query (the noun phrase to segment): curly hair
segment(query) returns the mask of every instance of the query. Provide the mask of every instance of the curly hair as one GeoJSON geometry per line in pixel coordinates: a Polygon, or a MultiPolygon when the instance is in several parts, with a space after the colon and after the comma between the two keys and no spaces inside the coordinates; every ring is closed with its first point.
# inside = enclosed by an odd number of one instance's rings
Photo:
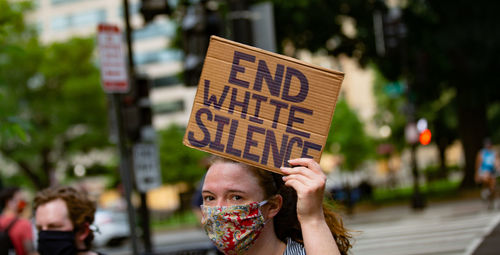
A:
{"type": "MultiPolygon", "coordinates": [[[[36,211],[38,207],[47,203],[61,198],[65,203],[68,211],[69,217],[74,227],[74,230],[77,231],[85,226],[86,223],[90,225],[94,222],[94,217],[96,209],[96,204],[92,201],[83,193],[71,187],[50,187],[52,188],[47,188],[37,193],[34,199],[34,210],[36,211]]],[[[84,241],[87,248],[90,248],[94,237],[92,229],[84,241]]]]}
{"type": "MultiPolygon", "coordinates": [[[[263,188],[265,198],[268,198],[277,194],[281,195],[283,199],[283,203],[282,207],[278,213],[274,218],[274,226],[276,235],[281,241],[286,243],[286,238],[290,238],[296,242],[303,243],[302,233],[299,221],[297,215],[297,193],[292,187],[285,186],[281,175],[239,162],[216,156],[210,158],[210,165],[217,163],[235,163],[248,170],[258,179],[259,186],[263,188]]],[[[352,238],[351,233],[343,226],[343,222],[341,218],[324,199],[323,206],[323,210],[326,222],[331,232],[342,255],[347,255],[349,250],[352,246],[350,239],[352,238]]]]}

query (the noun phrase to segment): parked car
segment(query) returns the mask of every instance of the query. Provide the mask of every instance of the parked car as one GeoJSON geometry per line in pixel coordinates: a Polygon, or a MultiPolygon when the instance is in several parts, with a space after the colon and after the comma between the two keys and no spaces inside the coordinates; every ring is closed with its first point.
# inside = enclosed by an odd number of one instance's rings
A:
{"type": "Polygon", "coordinates": [[[95,216],[94,224],[97,228],[97,231],[95,231],[93,244],[98,247],[107,246],[115,246],[120,244],[130,237],[130,230],[126,211],[109,210],[103,209],[97,209],[95,216]]]}

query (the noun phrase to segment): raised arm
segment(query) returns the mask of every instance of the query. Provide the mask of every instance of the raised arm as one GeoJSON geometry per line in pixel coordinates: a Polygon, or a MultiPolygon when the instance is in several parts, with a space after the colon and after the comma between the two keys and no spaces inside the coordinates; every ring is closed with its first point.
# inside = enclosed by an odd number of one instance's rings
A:
{"type": "Polygon", "coordinates": [[[322,171],[318,163],[311,159],[303,158],[295,159],[288,161],[293,168],[282,167],[281,170],[286,174],[283,178],[285,185],[292,187],[296,190],[298,199],[297,204],[297,214],[300,224],[304,241],[304,246],[308,255],[340,255],[340,252],[327,224],[323,212],[323,198],[326,180],[326,177],[322,171]]]}
{"type": "Polygon", "coordinates": [[[475,176],[475,182],[478,183],[480,182],[480,175],[479,171],[480,165],[482,160],[481,151],[479,151],[476,156],[475,169],[475,173],[474,178],[475,176]]]}

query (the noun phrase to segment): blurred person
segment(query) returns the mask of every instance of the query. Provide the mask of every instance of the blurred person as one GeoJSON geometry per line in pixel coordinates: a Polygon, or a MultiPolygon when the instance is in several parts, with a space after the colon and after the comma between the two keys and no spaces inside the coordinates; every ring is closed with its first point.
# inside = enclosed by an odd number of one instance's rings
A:
{"type": "Polygon", "coordinates": [[[191,198],[191,208],[193,212],[199,221],[201,221],[202,217],[201,210],[200,206],[203,204],[202,191],[202,187],[204,180],[205,176],[203,176],[200,181],[196,184],[196,188],[191,198]]]}
{"type": "Polygon", "coordinates": [[[347,254],[350,247],[350,235],[343,226],[341,218],[326,206],[323,197],[326,178],[319,165],[314,160],[305,158],[289,160],[293,168],[281,167],[284,176],[242,163],[219,157],[214,157],[205,178],[202,190],[203,201],[202,210],[202,223],[209,238],[224,254],[244,254],[297,255],[306,254],[310,255],[347,254]]]}
{"type": "Polygon", "coordinates": [[[38,232],[38,252],[42,255],[96,255],[101,253],[91,251],[91,244],[93,240],[94,234],[90,227],[94,220],[94,216],[96,209],[96,204],[89,199],[86,194],[78,191],[71,187],[51,187],[43,190],[37,193],[34,202],[35,219],[38,232]]]}
{"type": "Polygon", "coordinates": [[[497,171],[496,166],[498,163],[498,155],[493,148],[491,140],[488,138],[486,138],[483,143],[483,148],[478,152],[476,160],[476,168],[475,181],[483,185],[483,190],[481,191],[481,195],[483,199],[487,199],[491,202],[493,202],[496,196],[496,181],[497,171]]]}
{"type": "Polygon", "coordinates": [[[22,214],[25,209],[27,204],[24,192],[18,187],[5,187],[0,193],[0,205],[3,209],[0,218],[0,231],[6,231],[9,237],[16,255],[34,254],[33,236],[31,223],[28,219],[22,218],[22,214]]]}

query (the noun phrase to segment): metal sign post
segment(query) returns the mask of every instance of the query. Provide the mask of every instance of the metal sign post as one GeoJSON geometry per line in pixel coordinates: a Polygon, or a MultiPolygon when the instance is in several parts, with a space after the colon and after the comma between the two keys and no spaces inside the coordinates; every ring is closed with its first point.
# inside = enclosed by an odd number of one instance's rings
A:
{"type": "Polygon", "coordinates": [[[130,161],[129,153],[126,147],[125,142],[126,138],[124,133],[123,122],[121,113],[120,94],[113,94],[113,99],[115,106],[118,125],[118,145],[120,152],[120,173],[122,180],[125,196],[127,207],[128,215],[128,219],[130,227],[130,236],[133,255],[139,255],[138,250],[136,229],[135,212],[134,208],[131,201],[132,185],[131,176],[130,161]]]}
{"type": "Polygon", "coordinates": [[[98,25],[98,45],[100,58],[101,72],[101,80],[104,92],[112,94],[112,104],[114,107],[114,115],[116,122],[117,143],[120,155],[120,173],[124,190],[124,196],[127,205],[128,217],[132,247],[132,251],[134,255],[138,255],[138,250],[136,230],[135,211],[131,202],[132,184],[131,178],[130,159],[129,152],[126,146],[126,138],[123,125],[123,120],[121,112],[121,93],[126,93],[129,89],[129,84],[122,44],[122,35],[119,28],[115,25],[103,24],[98,25]]]}

